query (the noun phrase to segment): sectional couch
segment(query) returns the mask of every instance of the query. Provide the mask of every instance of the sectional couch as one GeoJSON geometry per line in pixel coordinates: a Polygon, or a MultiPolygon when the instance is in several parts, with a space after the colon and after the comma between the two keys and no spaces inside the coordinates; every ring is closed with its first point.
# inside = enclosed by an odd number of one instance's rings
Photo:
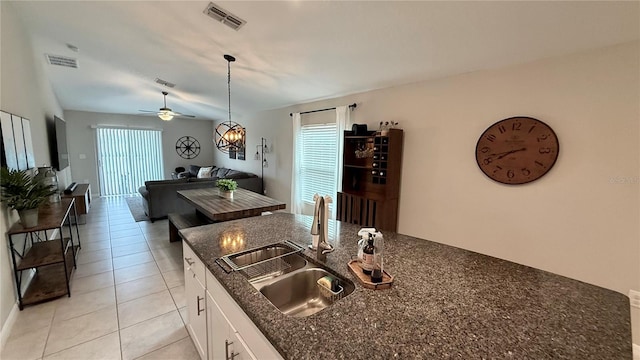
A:
{"type": "Polygon", "coordinates": [[[177,174],[177,179],[170,180],[146,181],[144,186],[140,187],[138,191],[142,195],[143,205],[145,212],[152,222],[155,220],[167,217],[169,213],[177,212],[181,213],[194,211],[194,208],[177,196],[177,191],[202,188],[215,188],[216,181],[221,178],[226,178],[233,179],[237,182],[239,187],[259,193],[261,192],[261,179],[257,176],[253,174],[225,168],[219,168],[213,167],[210,176],[197,178],[199,166],[191,166],[189,170],[183,173],[177,174]]]}

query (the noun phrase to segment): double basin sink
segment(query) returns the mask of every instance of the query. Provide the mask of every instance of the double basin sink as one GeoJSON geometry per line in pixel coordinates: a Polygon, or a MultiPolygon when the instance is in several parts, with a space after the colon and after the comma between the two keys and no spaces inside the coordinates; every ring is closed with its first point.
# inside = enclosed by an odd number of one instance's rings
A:
{"type": "Polygon", "coordinates": [[[305,317],[318,312],[330,306],[336,301],[352,293],[355,288],[353,282],[336,274],[326,267],[312,262],[302,254],[303,247],[291,242],[283,242],[264,246],[224,256],[220,260],[232,270],[240,273],[280,311],[285,314],[296,317],[305,317]],[[337,280],[338,284],[333,290],[319,284],[318,280],[328,275],[337,280]]]}

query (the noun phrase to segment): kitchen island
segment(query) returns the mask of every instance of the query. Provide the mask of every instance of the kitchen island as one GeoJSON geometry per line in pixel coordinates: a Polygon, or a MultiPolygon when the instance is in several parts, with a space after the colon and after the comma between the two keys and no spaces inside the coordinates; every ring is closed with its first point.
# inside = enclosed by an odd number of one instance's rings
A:
{"type": "MultiPolygon", "coordinates": [[[[355,283],[355,291],[329,307],[311,316],[300,318],[284,315],[239,274],[227,273],[214,261],[223,255],[272,243],[288,240],[305,246],[311,243],[310,217],[279,213],[270,215],[219,223],[181,230],[185,241],[279,353],[286,359],[552,359],[628,359],[632,358],[629,298],[616,292],[522,265],[422,239],[383,231],[385,238],[385,270],[395,276],[393,287],[383,290],[370,290],[362,287],[348,269],[347,263],[357,252],[358,226],[337,222],[329,240],[336,248],[323,264],[355,283]]],[[[307,257],[315,260],[315,252],[307,248],[303,253],[307,257]]]]}

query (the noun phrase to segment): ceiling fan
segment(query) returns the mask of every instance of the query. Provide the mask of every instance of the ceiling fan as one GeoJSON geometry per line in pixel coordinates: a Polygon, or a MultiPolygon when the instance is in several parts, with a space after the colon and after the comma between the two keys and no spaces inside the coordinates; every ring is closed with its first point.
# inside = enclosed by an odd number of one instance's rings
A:
{"type": "Polygon", "coordinates": [[[161,91],[164,97],[164,106],[157,111],[139,110],[140,112],[151,113],[155,113],[161,119],[165,121],[171,121],[175,116],[179,117],[183,117],[196,118],[192,115],[183,114],[178,112],[173,111],[172,109],[167,107],[166,102],[166,97],[169,93],[165,91],[161,91]]]}

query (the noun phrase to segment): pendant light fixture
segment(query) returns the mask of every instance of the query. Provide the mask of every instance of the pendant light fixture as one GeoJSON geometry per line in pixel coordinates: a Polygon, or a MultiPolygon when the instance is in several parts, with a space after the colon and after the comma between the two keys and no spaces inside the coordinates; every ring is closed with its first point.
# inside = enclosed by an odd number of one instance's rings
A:
{"type": "Polygon", "coordinates": [[[230,63],[236,61],[235,57],[228,55],[224,55],[224,59],[228,62],[228,78],[227,76],[228,84],[228,121],[220,123],[215,129],[214,140],[216,147],[221,151],[228,154],[230,150],[236,150],[244,148],[245,140],[245,129],[239,124],[231,120],[231,105],[230,82],[231,77],[230,74],[230,63]]]}

